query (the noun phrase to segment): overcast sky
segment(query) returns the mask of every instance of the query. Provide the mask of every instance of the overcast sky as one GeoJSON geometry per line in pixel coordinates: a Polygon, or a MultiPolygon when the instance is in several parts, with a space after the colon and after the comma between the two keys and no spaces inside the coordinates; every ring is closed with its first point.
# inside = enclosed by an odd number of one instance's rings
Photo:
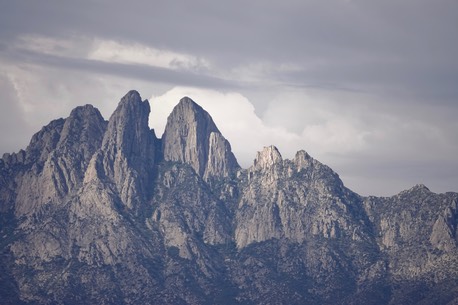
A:
{"type": "Polygon", "coordinates": [[[421,182],[435,192],[458,191],[458,1],[454,0],[358,0],[206,1],[124,1],[0,0],[0,153],[17,151],[27,146],[31,136],[52,119],[68,116],[72,108],[89,103],[97,107],[107,120],[123,94],[134,88],[153,105],[149,124],[161,136],[168,113],[182,96],[188,95],[209,112],[224,135],[230,142],[242,167],[250,167],[258,149],[272,144],[278,147],[284,158],[292,158],[297,150],[303,149],[336,171],[348,187],[363,195],[392,195],[421,182]]]}

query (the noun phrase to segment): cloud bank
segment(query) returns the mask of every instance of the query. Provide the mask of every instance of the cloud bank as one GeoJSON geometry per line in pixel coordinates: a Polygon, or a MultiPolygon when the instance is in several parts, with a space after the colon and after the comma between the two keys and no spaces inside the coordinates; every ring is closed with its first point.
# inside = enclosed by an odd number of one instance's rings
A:
{"type": "MultiPolygon", "coordinates": [[[[150,126],[156,130],[159,136],[163,133],[167,116],[181,97],[190,96],[211,114],[222,133],[231,142],[233,150],[241,165],[246,168],[251,165],[257,151],[268,145],[274,145],[278,147],[285,158],[292,158],[297,150],[304,149],[317,159],[329,165],[339,173],[346,184],[356,190],[365,194],[390,194],[385,192],[387,182],[381,183],[387,175],[391,175],[390,188],[402,190],[418,183],[425,183],[436,189],[452,189],[455,182],[449,179],[456,167],[455,154],[458,150],[456,143],[452,141],[453,132],[447,134],[433,122],[423,120],[427,116],[442,117],[446,114],[437,109],[429,107],[412,114],[410,119],[406,122],[402,107],[380,107],[379,103],[368,104],[366,98],[352,94],[333,96],[329,96],[315,92],[305,95],[301,92],[293,92],[278,96],[270,102],[260,118],[256,113],[253,104],[245,97],[239,93],[181,87],[175,87],[162,95],[151,97],[152,113],[150,117],[150,126]],[[432,147],[425,147],[423,143],[427,143],[432,147]],[[365,102],[354,100],[362,98],[365,102]],[[367,175],[368,169],[373,175],[367,175]]],[[[456,130],[457,124],[452,124],[449,131],[456,130]]]]}

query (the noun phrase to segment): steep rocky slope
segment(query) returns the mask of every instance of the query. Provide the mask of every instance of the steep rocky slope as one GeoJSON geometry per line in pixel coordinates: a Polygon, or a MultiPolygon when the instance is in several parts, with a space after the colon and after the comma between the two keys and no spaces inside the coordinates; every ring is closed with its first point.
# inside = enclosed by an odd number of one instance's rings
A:
{"type": "Polygon", "coordinates": [[[148,126],[149,103],[134,90],[125,95],[107,123],[97,109],[89,105],[75,108],[68,118],[52,121],[34,136],[26,150],[4,155],[0,162],[0,301],[4,304],[458,304],[458,193],[434,194],[421,184],[390,198],[362,197],[346,188],[336,173],[301,150],[292,160],[285,160],[274,146],[266,147],[258,153],[252,166],[247,169],[240,168],[228,142],[219,131],[209,114],[189,98],[182,98],[169,117],[164,134],[160,140],[148,126]]]}
{"type": "Polygon", "coordinates": [[[208,113],[188,97],[184,97],[171,113],[168,119],[164,134],[162,143],[164,159],[171,161],[178,161],[191,165],[197,174],[207,181],[212,178],[220,178],[229,176],[235,172],[239,167],[235,157],[233,154],[229,143],[221,134],[208,113]]]}

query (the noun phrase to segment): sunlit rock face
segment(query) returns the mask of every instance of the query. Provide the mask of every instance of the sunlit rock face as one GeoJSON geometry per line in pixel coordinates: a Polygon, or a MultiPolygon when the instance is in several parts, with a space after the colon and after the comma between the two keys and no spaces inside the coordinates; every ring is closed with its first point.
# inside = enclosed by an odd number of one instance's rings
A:
{"type": "Polygon", "coordinates": [[[249,169],[240,168],[228,142],[218,129],[209,114],[188,97],[183,98],[169,116],[164,135],[159,139],[148,126],[149,102],[131,90],[122,98],[110,119],[105,121],[98,110],[90,105],[75,108],[67,118],[54,120],[33,136],[29,146],[17,153],[3,155],[0,162],[0,299],[2,304],[317,304],[453,304],[458,303],[458,193],[434,194],[421,184],[392,197],[362,197],[346,188],[335,171],[300,150],[292,160],[284,159],[274,145],[260,149],[249,169]]]}
{"type": "Polygon", "coordinates": [[[206,181],[212,178],[216,178],[227,177],[233,174],[239,167],[235,157],[232,152],[230,144],[221,134],[209,114],[193,101],[189,97],[182,98],[168,118],[162,142],[164,159],[170,161],[177,161],[189,164],[195,171],[200,176],[206,181]]]}

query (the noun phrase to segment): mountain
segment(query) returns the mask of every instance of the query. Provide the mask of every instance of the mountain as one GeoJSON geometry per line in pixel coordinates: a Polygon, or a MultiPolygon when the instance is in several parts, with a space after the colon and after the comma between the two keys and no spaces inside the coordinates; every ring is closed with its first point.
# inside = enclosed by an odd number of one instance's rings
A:
{"type": "Polygon", "coordinates": [[[149,104],[135,91],[129,91],[122,99],[109,120],[105,121],[97,109],[89,105],[75,108],[66,119],[54,120],[34,135],[27,149],[11,154],[4,154],[0,162],[0,299],[2,304],[458,304],[458,193],[435,194],[421,184],[391,197],[363,197],[346,188],[335,171],[300,150],[292,160],[284,159],[274,146],[263,148],[257,155],[252,166],[244,170],[239,166],[229,143],[220,132],[208,113],[188,97],[182,99],[169,116],[164,134],[160,139],[148,126],[149,104]]]}
{"type": "Polygon", "coordinates": [[[240,168],[231,150],[230,144],[221,134],[208,113],[188,97],[184,97],[174,109],[168,118],[163,137],[162,146],[164,160],[181,162],[191,165],[195,172],[207,182],[213,178],[227,177],[232,175],[240,168]]]}

